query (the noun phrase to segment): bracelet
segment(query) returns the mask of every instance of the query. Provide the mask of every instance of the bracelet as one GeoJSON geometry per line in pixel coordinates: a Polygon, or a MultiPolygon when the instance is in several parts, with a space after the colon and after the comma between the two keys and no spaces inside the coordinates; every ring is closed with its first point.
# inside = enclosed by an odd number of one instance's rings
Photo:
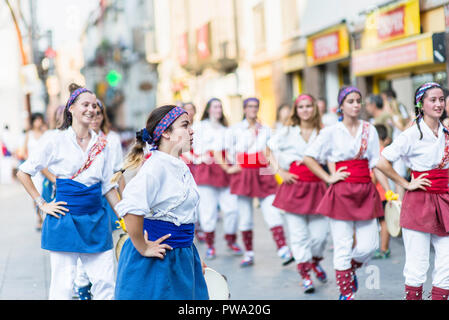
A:
{"type": "Polygon", "coordinates": [[[42,205],[46,203],[46,201],[41,197],[43,196],[38,196],[40,197],[36,197],[34,200],[35,204],[40,208],[42,205]]]}

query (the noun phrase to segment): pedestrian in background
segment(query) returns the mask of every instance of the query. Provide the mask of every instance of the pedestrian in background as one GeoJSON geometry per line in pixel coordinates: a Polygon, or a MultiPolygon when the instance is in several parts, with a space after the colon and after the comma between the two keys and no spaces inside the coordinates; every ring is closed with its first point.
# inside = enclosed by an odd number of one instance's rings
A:
{"type": "Polygon", "coordinates": [[[331,111],[333,110],[328,110],[327,103],[326,99],[321,97],[317,99],[317,104],[320,114],[322,123],[324,127],[330,126],[338,122],[338,117],[335,112],[331,111]]]}
{"type": "Polygon", "coordinates": [[[276,114],[276,120],[274,128],[275,132],[285,126],[287,121],[288,121],[292,108],[289,104],[283,104],[277,109],[276,114]]]}
{"type": "Polygon", "coordinates": [[[267,144],[267,152],[270,164],[275,172],[279,173],[283,180],[272,205],[284,211],[290,238],[290,244],[293,256],[297,264],[297,268],[302,280],[302,286],[305,293],[313,293],[315,289],[310,274],[312,269],[320,282],[327,282],[327,275],[319,264],[323,257],[328,231],[328,219],[317,212],[316,207],[324,195],[327,187],[325,183],[311,172],[303,163],[303,157],[308,145],[313,144],[321,129],[321,117],[314,98],[308,94],[300,94],[295,101],[294,108],[285,126],[276,132],[267,144]]]}
{"type": "Polygon", "coordinates": [[[184,162],[180,159],[180,155],[192,148],[193,134],[189,117],[184,109],[172,105],[159,107],[152,111],[147,120],[145,128],[136,134],[136,143],[127,156],[122,170],[113,178],[117,180],[124,171],[141,166],[138,172],[127,184],[123,192],[123,198],[115,208],[124,219],[129,236],[122,248],[117,273],[116,300],[163,300],[201,300],[208,299],[208,293],[202,270],[205,266],[201,261],[193,241],[195,224],[197,218],[197,207],[200,199],[196,184],[190,171],[184,162]],[[151,155],[145,162],[144,149],[149,149],[151,155]]]}
{"type": "MultiPolygon", "coordinates": [[[[380,248],[376,250],[373,259],[385,259],[390,257],[391,252],[389,247],[390,237],[389,231],[388,231],[384,214],[384,216],[378,218],[380,226],[380,248]]],[[[373,181],[379,194],[384,212],[387,201],[386,196],[386,192],[389,190],[388,185],[389,187],[388,181],[386,177],[383,173],[378,173],[377,178],[373,173],[372,175],[373,181]]],[[[388,132],[386,126],[382,124],[376,124],[375,127],[379,137],[380,153],[388,145],[390,141],[388,137],[388,132]]]]}
{"type": "Polygon", "coordinates": [[[448,300],[449,290],[449,191],[448,183],[449,175],[449,131],[439,122],[445,106],[445,98],[442,88],[439,84],[431,82],[422,85],[415,91],[415,107],[416,121],[414,125],[403,132],[387,147],[383,150],[381,159],[376,166],[386,175],[407,190],[402,203],[400,221],[406,256],[404,271],[406,300],[421,300],[423,296],[423,285],[426,281],[429,266],[430,250],[432,245],[435,252],[434,269],[432,275],[432,300],[448,300]],[[392,163],[401,157],[412,171],[410,183],[392,168],[392,163]]]}
{"type": "Polygon", "coordinates": [[[223,113],[222,102],[216,98],[212,98],[207,103],[200,121],[194,124],[192,128],[194,132],[193,146],[196,155],[195,160],[196,169],[195,180],[197,184],[200,195],[199,212],[199,220],[201,228],[204,232],[207,249],[205,257],[212,260],[216,256],[215,243],[215,231],[218,218],[218,213],[219,207],[223,214],[223,222],[227,246],[234,255],[241,255],[242,251],[237,244],[237,235],[238,217],[237,196],[230,193],[229,182],[229,175],[227,171],[229,167],[225,160],[226,159],[224,139],[226,130],[228,123],[226,118],[223,113]]]}
{"type": "Polygon", "coordinates": [[[110,220],[102,205],[101,195],[105,195],[112,208],[119,201],[115,187],[110,181],[112,177],[112,161],[109,161],[111,152],[104,137],[89,129],[97,107],[96,95],[89,90],[72,83],[69,88],[70,94],[64,112],[64,121],[58,132],[41,142],[39,146],[19,168],[17,176],[38,207],[46,215],[43,225],[41,247],[50,251],[51,277],[49,299],[71,299],[77,261],[80,258],[92,283],[92,293],[95,300],[113,299],[115,282],[113,266],[114,260],[110,220]],[[56,177],[56,194],[55,201],[48,203],[42,198],[30,177],[45,168],[52,168],[56,177]]]}
{"type": "Polygon", "coordinates": [[[330,185],[327,190],[316,211],[329,217],[334,249],[334,265],[337,283],[340,290],[340,300],[353,300],[358,289],[356,270],[369,261],[378,246],[379,239],[377,218],[383,215],[382,205],[377,191],[370,178],[370,168],[374,168],[379,158],[379,140],[376,130],[373,125],[359,119],[361,109],[362,95],[356,87],[344,86],[339,90],[338,99],[340,119],[337,124],[323,129],[316,140],[308,148],[305,153],[304,162],[314,174],[330,185]],[[332,162],[336,164],[336,171],[329,175],[319,164],[319,160],[332,162]],[[357,241],[354,247],[354,233],[357,241]]]}
{"type": "MultiPolygon", "coordinates": [[[[43,113],[33,113],[31,116],[31,128],[27,131],[25,135],[24,148],[24,154],[25,160],[29,158],[31,154],[35,152],[36,149],[40,147],[40,138],[45,132],[44,124],[45,122],[43,113]]],[[[33,183],[36,187],[39,194],[42,194],[43,188],[44,176],[40,171],[32,177],[33,183]]],[[[41,214],[39,208],[35,205],[35,210],[37,218],[36,230],[41,232],[43,222],[41,214]]]]}
{"type": "Polygon", "coordinates": [[[253,199],[258,197],[264,219],[271,232],[277,248],[277,253],[285,265],[294,261],[286,240],[281,212],[272,205],[278,186],[273,174],[268,166],[265,151],[267,142],[271,136],[271,128],[261,124],[257,117],[260,103],[257,98],[247,98],[243,103],[244,120],[230,127],[226,134],[226,150],[234,164],[228,171],[231,175],[230,185],[231,193],[238,196],[239,222],[239,229],[242,233],[245,250],[244,257],[241,263],[242,267],[254,265],[253,236],[253,199]]]}

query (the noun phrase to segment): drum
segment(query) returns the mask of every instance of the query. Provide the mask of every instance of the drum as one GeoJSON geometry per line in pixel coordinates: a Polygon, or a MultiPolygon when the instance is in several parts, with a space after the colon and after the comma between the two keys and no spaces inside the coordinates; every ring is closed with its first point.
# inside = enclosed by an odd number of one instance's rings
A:
{"type": "Polygon", "coordinates": [[[208,290],[210,300],[230,300],[230,293],[226,278],[222,275],[216,271],[209,267],[206,267],[204,276],[208,290]]]}
{"type": "Polygon", "coordinates": [[[129,237],[128,233],[123,233],[119,235],[121,236],[120,237],[116,244],[115,249],[115,253],[117,261],[119,261],[120,254],[123,246],[125,242],[129,237]]]}
{"type": "Polygon", "coordinates": [[[401,234],[400,218],[401,206],[401,201],[397,200],[391,200],[393,201],[388,201],[385,207],[385,219],[387,227],[388,230],[391,236],[395,237],[399,237],[401,234]]]}

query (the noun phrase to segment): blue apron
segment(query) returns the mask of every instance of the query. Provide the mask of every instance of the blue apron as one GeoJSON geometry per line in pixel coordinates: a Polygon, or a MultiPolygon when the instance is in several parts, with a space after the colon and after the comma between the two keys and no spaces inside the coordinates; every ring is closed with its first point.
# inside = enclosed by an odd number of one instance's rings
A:
{"type": "Polygon", "coordinates": [[[69,211],[63,217],[61,214],[59,219],[47,214],[42,229],[41,247],[46,250],[55,251],[86,253],[98,253],[113,249],[112,232],[109,216],[102,205],[101,183],[97,183],[89,187],[81,183],[68,179],[56,179],[56,202],[61,201],[68,202],[65,206],[69,211]]]}
{"type": "Polygon", "coordinates": [[[53,189],[54,185],[48,178],[44,178],[43,185],[42,198],[47,202],[49,202],[53,201],[55,195],[54,194],[53,189]]]}
{"type": "Polygon", "coordinates": [[[111,226],[111,229],[114,230],[118,229],[117,227],[119,226],[116,222],[120,221],[119,220],[117,217],[117,216],[110,205],[105,196],[102,196],[102,205],[109,217],[111,226]]]}
{"type": "Polygon", "coordinates": [[[171,236],[163,242],[171,246],[173,250],[167,250],[165,259],[143,257],[134,247],[129,237],[122,247],[118,267],[115,294],[115,299],[120,300],[209,300],[208,291],[202,271],[201,261],[193,241],[194,233],[194,224],[181,225],[180,227],[166,221],[144,219],[144,228],[148,233],[149,240],[154,241],[170,232],[171,236]]]}

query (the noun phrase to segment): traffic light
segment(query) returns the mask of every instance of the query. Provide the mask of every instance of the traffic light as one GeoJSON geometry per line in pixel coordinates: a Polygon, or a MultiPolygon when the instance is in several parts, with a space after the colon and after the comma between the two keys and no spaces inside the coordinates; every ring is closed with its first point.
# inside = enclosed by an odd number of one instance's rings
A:
{"type": "Polygon", "coordinates": [[[110,70],[106,76],[106,80],[111,87],[114,87],[118,85],[122,78],[122,75],[117,71],[113,69],[114,70],[110,70]]]}

